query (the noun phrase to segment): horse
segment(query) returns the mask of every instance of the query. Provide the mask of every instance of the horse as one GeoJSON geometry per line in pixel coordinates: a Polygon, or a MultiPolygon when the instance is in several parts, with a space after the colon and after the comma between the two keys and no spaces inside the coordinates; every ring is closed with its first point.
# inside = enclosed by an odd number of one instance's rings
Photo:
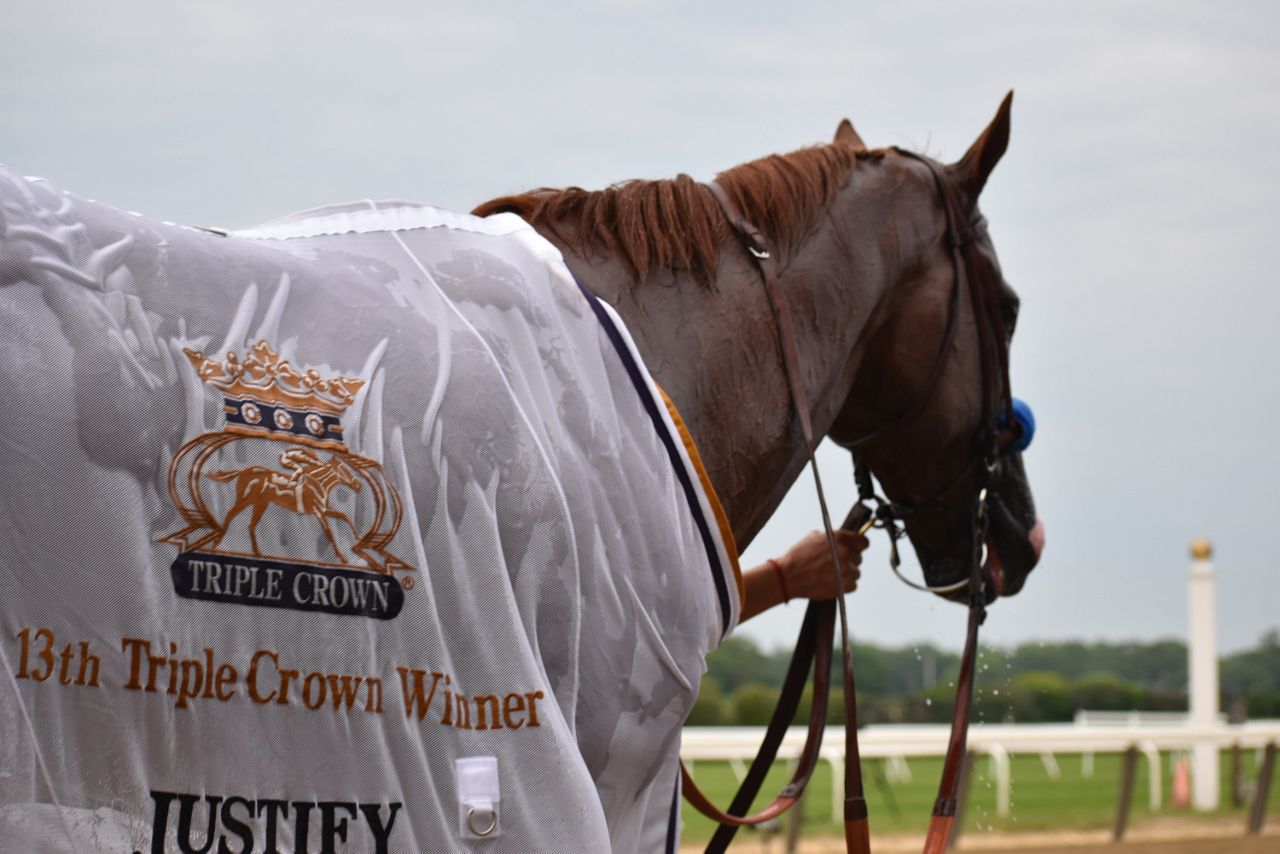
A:
{"type": "MultiPolygon", "coordinates": [[[[896,573],[898,522],[903,522],[925,573],[924,589],[971,606],[949,753],[924,850],[939,853],[950,843],[972,686],[973,659],[987,603],[1020,592],[1044,547],[1044,524],[1037,516],[1020,453],[1035,426],[1016,411],[1008,380],[1008,352],[1021,303],[1002,275],[977,199],[1008,145],[1012,94],[959,162],[945,168],[915,153],[867,147],[847,118],[838,125],[833,143],[744,164],[703,185],[682,174],[672,181],[631,181],[597,192],[546,188],[481,204],[475,213],[517,212],[560,248],[574,274],[616,308],[633,332],[646,362],[686,419],[739,545],[749,544],[808,462],[812,462],[829,539],[831,527],[813,453],[814,435],[827,436],[853,454],[861,503],[879,500],[881,524],[890,530],[896,573]],[[883,484],[887,500],[874,495],[871,473],[883,484]],[[804,334],[796,339],[789,325],[793,311],[804,334]]],[[[714,809],[685,775],[685,796],[721,826],[707,851],[725,849],[739,824],[757,823],[791,807],[812,771],[822,715],[812,715],[810,738],[790,786],[753,819],[740,819],[753,800],[789,717],[780,705],[755,764],[728,814],[714,809]]],[[[850,852],[870,851],[855,732],[854,688],[844,608],[841,601],[846,706],[846,841],[850,852]]],[[[789,678],[783,701],[794,710],[794,691],[789,678]]]]}
{"type": "Polygon", "coordinates": [[[291,474],[262,466],[250,466],[242,469],[212,472],[206,476],[216,482],[235,482],[235,501],[225,515],[212,542],[216,546],[225,537],[234,519],[246,509],[252,508],[248,529],[254,555],[261,555],[256,535],[256,527],[269,506],[275,505],[296,514],[312,516],[319,522],[338,559],[342,561],[343,555],[328,521],[329,517],[345,522],[358,538],[359,534],[348,515],[329,506],[329,493],[342,485],[358,493],[362,487],[355,473],[336,455],[321,464],[315,452],[305,448],[293,447],[280,454],[281,463],[291,474]]]}
{"type": "MultiPolygon", "coordinates": [[[[335,851],[338,839],[384,852],[429,842],[501,850],[669,847],[676,843],[678,737],[710,649],[742,613],[726,565],[759,531],[810,456],[809,435],[830,437],[881,480],[885,524],[902,517],[931,589],[969,602],[1019,592],[1044,540],[1018,450],[992,445],[1008,387],[1001,370],[1019,302],[1003,279],[976,200],[1009,141],[1009,100],[961,160],[949,167],[894,149],[869,149],[846,119],[830,143],[733,167],[710,188],[688,178],[630,182],[601,191],[547,189],[486,201],[472,218],[406,203],[336,205],[231,234],[149,221],[1,171],[0,386],[13,403],[0,426],[0,476],[12,511],[0,515],[0,616],[9,689],[0,700],[0,761],[18,771],[0,783],[0,830],[68,840],[69,850],[214,846],[275,847],[278,831],[335,851]],[[388,568],[323,565],[314,531],[283,525],[281,554],[248,557],[209,546],[215,535],[286,474],[224,464],[304,439],[360,465],[370,542],[388,568]],[[237,509],[218,522],[205,511],[206,466],[237,482],[237,509]],[[778,322],[761,277],[780,281],[794,325],[778,322]],[[221,737],[217,752],[173,763],[171,749],[221,737]],[[977,302],[959,257],[996,283],[977,302]],[[972,582],[976,540],[989,547],[982,582],[972,582]],[[58,682],[50,679],[55,647],[65,650],[58,682]],[[769,247],[741,238],[748,219],[769,247]]],[[[327,508],[328,490],[293,490],[291,510],[327,508]]],[[[288,458],[304,483],[306,456],[288,458]]]]}
{"type": "MultiPolygon", "coordinates": [[[[975,441],[983,408],[977,329],[971,308],[963,300],[953,306],[954,257],[948,243],[944,203],[924,162],[893,149],[869,149],[846,118],[831,143],[753,161],[721,173],[716,180],[777,247],[779,271],[802,333],[797,340],[813,429],[865,461],[895,504],[923,507],[905,522],[929,587],[947,587],[963,581],[969,566],[967,487],[977,479],[975,441]],[[955,311],[956,334],[938,352],[955,311]]],[[[686,421],[740,548],[750,545],[802,470],[808,456],[791,404],[774,317],[752,256],[742,247],[708,187],[683,174],[671,181],[631,181],[600,191],[543,189],[487,201],[474,210],[480,216],[508,210],[522,216],[560,249],[573,273],[623,316],[650,370],[686,421]]],[[[1001,596],[1016,595],[1038,560],[1044,539],[1020,453],[1005,453],[996,460],[989,487],[991,518],[989,568],[1001,596]]],[[[965,201],[977,251],[999,276],[998,259],[978,206],[979,193],[1009,144],[1011,94],[964,156],[945,170],[965,201]]],[[[1020,302],[1001,276],[999,308],[1006,332],[1012,337],[1020,302]]]]}

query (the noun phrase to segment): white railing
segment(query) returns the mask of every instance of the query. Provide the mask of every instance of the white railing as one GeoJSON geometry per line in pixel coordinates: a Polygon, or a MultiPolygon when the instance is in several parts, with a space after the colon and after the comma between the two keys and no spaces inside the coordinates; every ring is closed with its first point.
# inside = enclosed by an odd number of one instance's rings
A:
{"type": "MultiPolygon", "coordinates": [[[[1075,713],[1074,720],[1075,725],[1093,727],[1104,726],[1148,727],[1153,726],[1179,726],[1187,724],[1191,719],[1187,712],[1172,711],[1168,712],[1154,711],[1111,711],[1079,710],[1075,713]]],[[[1219,713],[1217,717],[1220,722],[1227,723],[1229,719],[1227,713],[1219,713]]]]}
{"type": "MultiPolygon", "coordinates": [[[[1053,753],[1113,753],[1136,747],[1149,763],[1149,800],[1153,809],[1161,808],[1161,752],[1188,750],[1197,743],[1215,744],[1219,749],[1237,745],[1243,748],[1263,748],[1269,743],[1280,743],[1280,720],[1251,721],[1243,724],[1190,725],[1184,721],[1153,726],[1052,724],[975,724],[969,729],[968,749],[990,756],[995,779],[998,815],[1008,815],[1011,801],[1010,754],[1040,754],[1051,774],[1056,768],[1053,753]]],[[[901,768],[904,760],[914,757],[939,757],[945,755],[949,731],[948,725],[913,725],[871,725],[859,731],[859,747],[862,757],[889,759],[901,768]]],[[[739,775],[755,754],[764,735],[764,727],[685,727],[680,755],[691,769],[699,761],[728,761],[739,775]]],[[[830,726],[824,736],[820,759],[833,768],[833,815],[842,815],[843,793],[844,737],[840,728],[830,726]]],[[[795,726],[788,730],[777,755],[780,761],[795,760],[801,754],[806,732],[795,726]]]]}

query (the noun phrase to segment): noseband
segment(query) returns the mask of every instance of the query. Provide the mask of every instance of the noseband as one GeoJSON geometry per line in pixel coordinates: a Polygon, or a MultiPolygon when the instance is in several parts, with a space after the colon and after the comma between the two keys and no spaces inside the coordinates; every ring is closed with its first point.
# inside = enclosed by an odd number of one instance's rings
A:
{"type": "MultiPolygon", "coordinates": [[[[891,538],[891,566],[901,579],[896,541],[903,536],[900,521],[906,517],[942,508],[968,484],[972,524],[968,575],[961,582],[933,588],[902,579],[914,587],[938,594],[969,587],[969,620],[946,759],[924,849],[925,854],[941,854],[949,843],[955,818],[960,771],[965,752],[972,700],[978,628],[984,620],[986,599],[982,573],[986,560],[988,487],[1002,448],[1026,438],[1026,421],[1015,410],[1009,384],[1007,338],[1000,310],[999,277],[980,253],[976,242],[985,232],[984,222],[967,223],[960,190],[936,162],[899,148],[898,153],[922,163],[930,170],[944,209],[954,274],[950,312],[939,354],[921,391],[907,411],[848,446],[855,451],[855,475],[860,498],[842,527],[863,532],[874,526],[884,528],[891,538]],[[932,499],[911,506],[876,496],[870,470],[856,457],[856,451],[923,412],[939,381],[955,335],[966,280],[972,306],[982,376],[982,417],[974,439],[974,453],[960,473],[932,499]]],[[[812,772],[820,748],[829,684],[827,676],[836,613],[841,626],[845,715],[845,832],[847,851],[865,854],[871,851],[857,737],[856,695],[843,595],[834,602],[810,602],[780,699],[760,750],[727,813],[718,811],[697,789],[687,771],[683,772],[684,794],[697,809],[721,824],[706,851],[724,851],[739,826],[757,824],[779,815],[798,800],[812,772]],[[772,803],[754,816],[746,816],[795,712],[810,663],[814,664],[814,691],[809,733],[792,781],[772,803]]],[[[838,590],[843,589],[836,546],[814,453],[815,445],[788,306],[767,241],[716,182],[707,184],[742,244],[758,264],[775,317],[783,363],[814,477],[838,590]]]]}

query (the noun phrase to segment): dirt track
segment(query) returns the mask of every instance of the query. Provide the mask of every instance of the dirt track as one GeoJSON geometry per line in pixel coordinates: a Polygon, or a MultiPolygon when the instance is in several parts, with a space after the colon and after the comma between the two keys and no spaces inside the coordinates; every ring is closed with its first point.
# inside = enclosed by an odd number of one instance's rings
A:
{"type": "MultiPolygon", "coordinates": [[[[1015,849],[1042,854],[1119,854],[1199,854],[1275,854],[1280,848],[1280,837],[1274,835],[1249,838],[1224,838],[1200,840],[1169,840],[1125,843],[1118,845],[1109,843],[1015,849]]],[[[962,846],[959,850],[973,852],[998,851],[1006,852],[1011,849],[969,848],[962,846]]]]}
{"type": "MultiPolygon", "coordinates": [[[[1175,819],[1150,823],[1134,830],[1123,843],[1111,843],[1108,831],[1067,831],[990,835],[973,835],[961,838],[956,850],[970,854],[1100,854],[1275,854],[1280,851],[1280,826],[1273,821],[1260,836],[1248,837],[1243,836],[1243,822],[1194,822],[1175,819]]],[[[914,854],[922,849],[923,838],[916,836],[890,836],[873,839],[873,850],[878,854],[914,854]]],[[[779,836],[767,843],[760,839],[745,838],[730,849],[735,851],[780,854],[785,851],[785,840],[779,836]]],[[[798,849],[801,854],[842,854],[845,850],[842,839],[805,839],[798,849]]],[[[682,846],[681,853],[686,854],[701,851],[701,847],[682,846]]]]}

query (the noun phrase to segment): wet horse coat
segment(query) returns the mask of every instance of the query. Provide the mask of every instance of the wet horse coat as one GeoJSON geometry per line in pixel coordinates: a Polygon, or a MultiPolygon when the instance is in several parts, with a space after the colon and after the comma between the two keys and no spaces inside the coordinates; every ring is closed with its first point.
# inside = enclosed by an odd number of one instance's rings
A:
{"type": "Polygon", "coordinates": [[[556,249],[514,215],[475,218],[396,201],[329,207],[228,236],[145,220],[0,170],[0,496],[0,837],[25,850],[217,850],[379,850],[657,850],[673,842],[679,728],[693,702],[707,653],[736,622],[741,599],[715,500],[619,319],[573,280],[556,249]],[[245,478],[293,495],[244,510],[245,478]],[[318,480],[321,466],[349,480],[318,480]]]}

